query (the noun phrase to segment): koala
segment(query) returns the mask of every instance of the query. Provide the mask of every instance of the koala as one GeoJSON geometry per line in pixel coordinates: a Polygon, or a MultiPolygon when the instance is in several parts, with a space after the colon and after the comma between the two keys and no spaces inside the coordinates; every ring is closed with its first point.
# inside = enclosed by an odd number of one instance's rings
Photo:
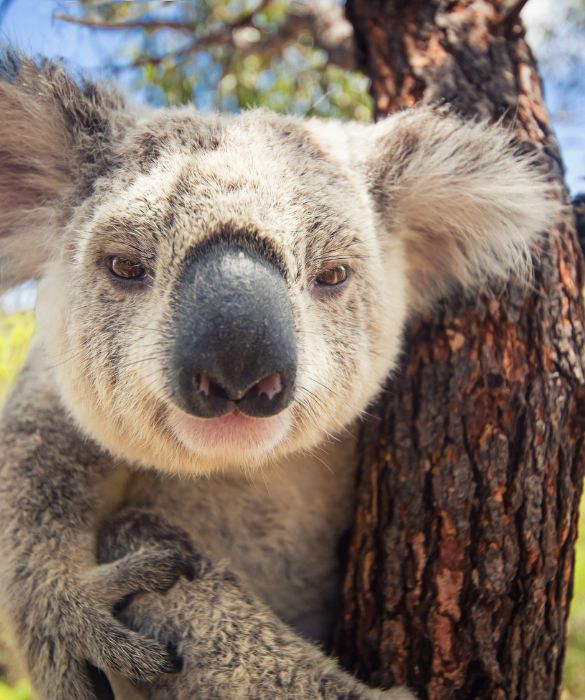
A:
{"type": "Polygon", "coordinates": [[[133,106],[112,88],[70,76],[61,65],[4,52],[0,64],[0,270],[3,289],[30,278],[38,279],[38,329],[26,363],[4,409],[0,429],[0,611],[16,660],[42,700],[93,700],[97,698],[413,700],[408,689],[372,690],[343,670],[325,652],[339,604],[342,571],[337,550],[352,521],[356,424],[398,362],[404,323],[455,290],[468,295],[531,272],[531,246],[557,215],[559,202],[536,158],[501,126],[463,120],[445,110],[426,107],[404,111],[374,125],[308,120],[255,110],[236,115],[200,114],[191,107],[157,110],[133,106]]]}

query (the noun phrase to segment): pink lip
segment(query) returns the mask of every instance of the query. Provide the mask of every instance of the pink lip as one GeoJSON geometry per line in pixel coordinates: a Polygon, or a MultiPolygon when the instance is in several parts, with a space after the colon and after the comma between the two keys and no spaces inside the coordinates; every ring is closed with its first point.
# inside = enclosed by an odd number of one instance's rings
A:
{"type": "Polygon", "coordinates": [[[192,416],[174,407],[170,416],[170,424],[175,434],[186,446],[195,451],[213,452],[219,455],[223,452],[243,451],[249,455],[256,452],[264,453],[277,445],[285,435],[289,426],[289,419],[286,411],[274,416],[263,418],[255,418],[247,416],[237,410],[227,415],[217,418],[203,419],[192,416]]]}

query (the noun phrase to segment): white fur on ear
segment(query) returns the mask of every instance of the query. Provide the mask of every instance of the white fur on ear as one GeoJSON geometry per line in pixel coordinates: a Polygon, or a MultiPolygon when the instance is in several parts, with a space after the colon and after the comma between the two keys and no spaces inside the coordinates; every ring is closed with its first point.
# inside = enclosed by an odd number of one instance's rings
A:
{"type": "Polygon", "coordinates": [[[71,186],[66,171],[67,154],[70,150],[62,115],[47,101],[26,93],[15,84],[0,81],[0,261],[2,261],[0,289],[35,276],[46,255],[47,236],[59,218],[59,209],[71,186]]]}
{"type": "Polygon", "coordinates": [[[75,192],[88,184],[101,165],[96,153],[103,155],[110,113],[122,105],[116,94],[85,82],[77,83],[69,77],[60,65],[47,62],[39,62],[14,54],[0,51],[0,291],[41,274],[44,263],[50,254],[51,242],[65,224],[75,192]]]}
{"type": "Polygon", "coordinates": [[[368,136],[369,148],[363,161],[369,186],[382,227],[388,234],[401,237],[405,246],[412,310],[422,310],[457,286],[467,291],[484,287],[491,282],[507,280],[511,274],[529,280],[532,269],[531,247],[542,233],[548,229],[562,208],[560,197],[542,169],[542,157],[531,144],[522,145],[511,132],[498,125],[462,120],[441,110],[421,108],[400,113],[372,127],[368,136]]]}

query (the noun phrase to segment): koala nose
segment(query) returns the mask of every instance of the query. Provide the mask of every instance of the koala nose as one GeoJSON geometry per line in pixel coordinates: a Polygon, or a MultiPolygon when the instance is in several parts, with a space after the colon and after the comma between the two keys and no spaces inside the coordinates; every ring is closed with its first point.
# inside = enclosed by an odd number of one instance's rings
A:
{"type": "Polygon", "coordinates": [[[198,417],[211,418],[225,415],[236,409],[249,416],[258,417],[272,416],[283,410],[291,402],[296,378],[297,361],[293,319],[286,283],[277,266],[260,254],[235,246],[218,243],[201,256],[197,256],[184,270],[176,294],[176,318],[177,338],[174,350],[171,381],[176,401],[183,410],[198,417]]]}

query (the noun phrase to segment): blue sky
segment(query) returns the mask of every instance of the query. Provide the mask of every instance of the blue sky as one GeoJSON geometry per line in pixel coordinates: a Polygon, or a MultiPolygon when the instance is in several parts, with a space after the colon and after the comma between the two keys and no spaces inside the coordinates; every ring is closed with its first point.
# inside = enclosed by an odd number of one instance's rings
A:
{"type": "MultiPolygon", "coordinates": [[[[127,32],[101,32],[55,20],[52,16],[57,9],[74,9],[75,2],[51,0],[13,0],[4,18],[0,39],[31,53],[62,57],[72,66],[77,66],[97,77],[112,77],[105,57],[114,57],[128,39],[127,32]]],[[[570,104],[562,103],[557,87],[545,77],[545,88],[548,102],[567,168],[567,180],[573,193],[585,190],[585,120],[581,115],[585,114],[585,96],[576,94],[571,97],[570,104]]],[[[541,25],[560,16],[559,9],[565,0],[530,0],[523,15],[529,26],[529,35],[537,54],[542,33],[541,25]]],[[[124,71],[116,78],[127,89],[132,89],[132,76],[124,71]]]]}
{"type": "Polygon", "coordinates": [[[58,3],[54,0],[12,0],[3,20],[0,34],[1,40],[28,53],[63,58],[73,67],[78,67],[96,77],[107,78],[111,77],[111,72],[104,63],[105,57],[115,55],[126,41],[125,32],[100,32],[54,19],[54,12],[66,10],[69,3],[65,2],[58,3]]]}
{"type": "Polygon", "coordinates": [[[50,56],[59,55],[71,62],[98,72],[103,58],[104,48],[109,52],[121,38],[96,32],[90,37],[90,30],[80,27],[75,27],[52,18],[57,4],[49,0],[13,0],[4,18],[2,28],[3,38],[28,52],[45,54],[50,56]]]}

